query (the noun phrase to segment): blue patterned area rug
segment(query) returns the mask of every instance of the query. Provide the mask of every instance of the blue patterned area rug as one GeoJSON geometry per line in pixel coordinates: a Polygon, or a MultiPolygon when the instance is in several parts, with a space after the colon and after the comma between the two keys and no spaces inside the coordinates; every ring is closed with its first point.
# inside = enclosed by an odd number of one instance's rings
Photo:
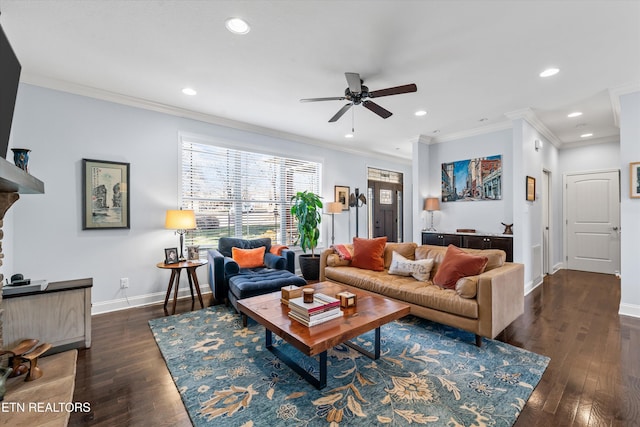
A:
{"type": "MultiPolygon", "coordinates": [[[[195,426],[354,426],[372,425],[483,426],[512,426],[547,366],[550,359],[497,341],[484,339],[482,348],[475,347],[473,334],[409,316],[381,327],[381,357],[375,361],[344,345],[337,346],[328,352],[327,387],[318,391],[265,348],[265,329],[251,320],[247,328],[242,328],[240,317],[229,308],[218,306],[183,314],[151,320],[150,325],[161,352],[195,426]]],[[[317,359],[307,357],[274,335],[275,345],[318,377],[317,359]]],[[[373,331],[358,338],[357,343],[366,348],[373,347],[373,331]]]]}

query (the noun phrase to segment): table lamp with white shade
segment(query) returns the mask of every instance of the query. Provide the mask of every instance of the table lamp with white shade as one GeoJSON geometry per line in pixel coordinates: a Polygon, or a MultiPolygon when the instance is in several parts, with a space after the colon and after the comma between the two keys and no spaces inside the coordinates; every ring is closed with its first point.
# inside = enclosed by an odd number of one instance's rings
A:
{"type": "Polygon", "coordinates": [[[334,225],[335,217],[334,219],[335,214],[338,214],[342,212],[342,206],[343,206],[341,202],[330,202],[325,205],[327,209],[327,213],[331,215],[332,219],[332,233],[331,237],[332,245],[334,244],[334,229],[335,229],[334,225]]]}
{"type": "Polygon", "coordinates": [[[180,254],[179,258],[182,262],[185,259],[183,255],[184,235],[189,230],[196,229],[196,222],[194,210],[181,210],[167,210],[166,213],[165,228],[176,230],[176,233],[181,237],[179,238],[180,244],[180,254]]]}
{"type": "Polygon", "coordinates": [[[436,231],[433,224],[433,213],[434,211],[438,211],[440,210],[439,205],[439,199],[437,198],[427,198],[426,200],[425,198],[424,210],[430,213],[430,227],[426,230],[429,231],[436,231]]]}

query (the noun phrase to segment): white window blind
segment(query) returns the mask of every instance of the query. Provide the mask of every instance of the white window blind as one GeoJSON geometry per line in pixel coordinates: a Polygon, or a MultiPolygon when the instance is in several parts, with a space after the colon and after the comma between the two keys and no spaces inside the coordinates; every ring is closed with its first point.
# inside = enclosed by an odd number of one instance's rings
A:
{"type": "Polygon", "coordinates": [[[298,191],[311,191],[318,194],[321,167],[319,163],[227,148],[182,140],[182,181],[181,196],[183,209],[194,209],[198,228],[185,236],[187,245],[199,245],[200,249],[217,248],[219,238],[227,236],[251,239],[270,236],[273,244],[293,245],[297,236],[295,223],[290,213],[290,198],[298,191]]]}

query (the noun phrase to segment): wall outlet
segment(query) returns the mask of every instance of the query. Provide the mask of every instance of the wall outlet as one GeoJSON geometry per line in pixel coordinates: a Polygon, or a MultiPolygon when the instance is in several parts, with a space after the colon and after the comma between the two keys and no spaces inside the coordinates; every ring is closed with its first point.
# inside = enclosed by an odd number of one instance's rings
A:
{"type": "Polygon", "coordinates": [[[120,281],[120,288],[123,289],[128,288],[129,286],[129,279],[127,278],[121,278],[120,281]]]}

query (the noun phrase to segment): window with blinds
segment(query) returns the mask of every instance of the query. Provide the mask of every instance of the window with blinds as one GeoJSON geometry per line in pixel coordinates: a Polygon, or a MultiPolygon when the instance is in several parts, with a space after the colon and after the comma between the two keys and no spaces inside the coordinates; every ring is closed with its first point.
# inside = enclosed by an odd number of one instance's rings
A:
{"type": "Polygon", "coordinates": [[[311,191],[318,194],[321,167],[319,163],[227,148],[182,140],[182,177],[181,196],[183,209],[194,209],[198,228],[185,234],[185,244],[190,245],[199,245],[201,250],[218,247],[218,238],[227,236],[249,239],[268,237],[272,239],[272,243],[293,246],[297,236],[295,223],[290,213],[290,199],[298,191],[311,191]]]}

